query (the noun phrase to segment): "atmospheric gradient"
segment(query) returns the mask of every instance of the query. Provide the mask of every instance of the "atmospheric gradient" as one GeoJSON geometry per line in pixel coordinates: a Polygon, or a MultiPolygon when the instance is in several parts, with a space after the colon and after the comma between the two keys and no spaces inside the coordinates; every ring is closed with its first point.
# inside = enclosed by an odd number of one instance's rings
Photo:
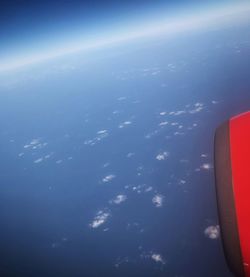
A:
{"type": "Polygon", "coordinates": [[[215,130],[222,122],[239,113],[249,110],[250,100],[249,60],[250,56],[250,4],[245,1],[209,2],[161,1],[156,5],[149,1],[137,1],[120,4],[115,2],[57,1],[47,2],[11,1],[12,5],[3,2],[0,20],[2,26],[0,32],[3,42],[0,46],[0,165],[0,209],[1,229],[0,251],[1,255],[0,270],[1,276],[28,276],[32,277],[57,276],[96,276],[191,277],[232,276],[227,266],[223,251],[217,212],[214,178],[213,143],[215,130]]]}

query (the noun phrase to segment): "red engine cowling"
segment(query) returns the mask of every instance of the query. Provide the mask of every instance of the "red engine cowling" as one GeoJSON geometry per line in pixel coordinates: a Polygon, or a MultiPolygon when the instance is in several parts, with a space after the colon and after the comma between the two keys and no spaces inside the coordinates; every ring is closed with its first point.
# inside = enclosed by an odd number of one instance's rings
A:
{"type": "Polygon", "coordinates": [[[250,277],[250,112],[248,112],[232,118],[223,124],[216,130],[215,139],[215,151],[214,155],[215,161],[215,174],[217,198],[220,226],[224,250],[227,261],[232,272],[237,276],[245,276],[250,277]]]}

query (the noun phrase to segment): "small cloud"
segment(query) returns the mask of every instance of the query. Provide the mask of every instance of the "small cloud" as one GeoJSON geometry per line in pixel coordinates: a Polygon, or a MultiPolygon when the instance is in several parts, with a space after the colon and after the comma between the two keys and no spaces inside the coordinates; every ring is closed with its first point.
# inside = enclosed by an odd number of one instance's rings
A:
{"type": "Polygon", "coordinates": [[[35,150],[36,149],[41,149],[49,144],[47,142],[41,143],[40,141],[42,140],[38,138],[35,139],[32,139],[29,143],[23,146],[26,149],[31,148],[35,150]]]}
{"type": "Polygon", "coordinates": [[[109,135],[107,130],[101,130],[97,132],[97,136],[91,139],[88,139],[84,141],[84,144],[87,145],[93,146],[100,142],[101,141],[109,135]]]}
{"type": "Polygon", "coordinates": [[[160,194],[156,194],[152,199],[152,201],[156,208],[157,207],[162,207],[164,200],[164,196],[160,194]]]}
{"type": "Polygon", "coordinates": [[[126,97],[120,97],[116,100],[121,101],[127,100],[126,99],[126,97]]]}
{"type": "Polygon", "coordinates": [[[186,184],[186,180],[181,179],[179,182],[180,185],[182,185],[186,184]]]}
{"type": "Polygon", "coordinates": [[[219,225],[214,225],[216,226],[210,225],[212,226],[208,226],[204,231],[205,236],[210,239],[214,240],[219,238],[220,234],[220,230],[219,225]]]}
{"type": "Polygon", "coordinates": [[[62,162],[62,160],[58,160],[57,159],[56,164],[61,164],[62,162]]]}
{"type": "Polygon", "coordinates": [[[118,126],[120,129],[125,127],[126,126],[130,125],[133,123],[130,121],[126,121],[122,123],[118,126]]]}
{"type": "Polygon", "coordinates": [[[187,159],[180,159],[180,163],[189,163],[189,160],[187,159]]]}
{"type": "Polygon", "coordinates": [[[25,145],[24,146],[25,150],[26,149],[32,146],[28,144],[27,144],[25,145]]]}
{"type": "Polygon", "coordinates": [[[157,75],[161,72],[159,70],[157,71],[155,71],[150,74],[152,75],[157,75]]]}
{"type": "Polygon", "coordinates": [[[213,168],[212,164],[208,163],[205,163],[201,165],[200,168],[204,170],[211,170],[213,168]]]}
{"type": "Polygon", "coordinates": [[[118,204],[116,205],[123,203],[121,202],[125,202],[127,200],[127,196],[125,195],[119,194],[121,195],[117,195],[114,199],[109,202],[112,204],[118,204]]]}
{"type": "Polygon", "coordinates": [[[147,184],[139,184],[141,185],[133,186],[131,187],[132,191],[139,193],[138,194],[142,193],[143,190],[144,192],[146,185],[147,184]]]}
{"type": "Polygon", "coordinates": [[[160,123],[159,124],[160,127],[164,126],[168,124],[168,121],[164,121],[160,123]]]}
{"type": "Polygon", "coordinates": [[[175,137],[176,136],[181,135],[185,135],[185,133],[183,132],[174,132],[175,137]]]}
{"type": "Polygon", "coordinates": [[[33,139],[30,143],[30,145],[35,145],[40,143],[40,140],[38,139],[33,139]]]}
{"type": "Polygon", "coordinates": [[[165,264],[165,262],[163,258],[160,254],[153,253],[151,256],[152,260],[156,261],[154,262],[165,264]]]}
{"type": "Polygon", "coordinates": [[[136,154],[131,152],[127,154],[127,158],[130,158],[136,154]]]}
{"type": "Polygon", "coordinates": [[[103,184],[104,183],[106,183],[112,181],[116,176],[114,174],[111,174],[106,176],[102,179],[103,184]]]}
{"type": "Polygon", "coordinates": [[[109,166],[111,164],[108,162],[106,163],[104,163],[102,167],[105,168],[109,166]]]}
{"type": "Polygon", "coordinates": [[[166,152],[163,152],[157,155],[156,158],[156,159],[160,161],[165,160],[168,158],[169,154],[169,153],[165,151],[166,152]]]}
{"type": "Polygon", "coordinates": [[[150,186],[146,188],[145,191],[145,192],[149,192],[153,190],[153,188],[154,187],[150,186]]]}
{"type": "Polygon", "coordinates": [[[97,228],[101,226],[101,225],[105,223],[110,216],[110,214],[111,213],[107,212],[100,210],[97,214],[93,220],[89,225],[91,228],[97,228]]]}
{"type": "Polygon", "coordinates": [[[146,136],[145,134],[145,137],[146,139],[150,139],[155,136],[159,133],[159,130],[156,130],[152,132],[147,134],[146,136]]]}
{"type": "Polygon", "coordinates": [[[101,130],[97,132],[98,135],[103,134],[105,134],[109,132],[106,130],[101,130]]]}
{"type": "Polygon", "coordinates": [[[167,112],[163,111],[165,112],[160,112],[160,115],[163,116],[167,114],[167,112]]]}
{"type": "Polygon", "coordinates": [[[205,105],[202,103],[198,102],[193,105],[196,107],[203,107],[205,105]]]}
{"type": "Polygon", "coordinates": [[[211,104],[218,104],[219,102],[215,100],[210,101],[213,103],[211,104]]]}
{"type": "Polygon", "coordinates": [[[39,158],[35,160],[34,163],[37,163],[35,164],[42,162],[43,160],[43,158],[39,158]]]}
{"type": "Polygon", "coordinates": [[[199,112],[203,110],[204,109],[204,105],[205,104],[201,103],[198,102],[194,104],[194,108],[188,112],[191,114],[194,114],[199,112]]]}
{"type": "Polygon", "coordinates": [[[169,116],[170,115],[176,116],[181,115],[186,113],[186,111],[182,110],[178,111],[169,112],[169,116]]]}

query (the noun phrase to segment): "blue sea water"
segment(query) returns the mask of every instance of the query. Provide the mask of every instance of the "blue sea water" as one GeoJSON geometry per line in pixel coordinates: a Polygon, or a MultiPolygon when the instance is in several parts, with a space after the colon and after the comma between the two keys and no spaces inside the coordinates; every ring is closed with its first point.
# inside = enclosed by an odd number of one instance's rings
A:
{"type": "Polygon", "coordinates": [[[111,47],[82,54],[76,54],[0,76],[0,122],[1,130],[0,165],[0,207],[1,229],[0,251],[1,255],[0,268],[1,276],[144,276],[205,276],[231,276],[225,261],[218,232],[214,237],[206,231],[211,226],[218,231],[218,224],[213,168],[213,138],[216,127],[231,116],[250,109],[250,62],[250,27],[215,29],[202,33],[182,34],[170,39],[160,38],[111,47]]]}

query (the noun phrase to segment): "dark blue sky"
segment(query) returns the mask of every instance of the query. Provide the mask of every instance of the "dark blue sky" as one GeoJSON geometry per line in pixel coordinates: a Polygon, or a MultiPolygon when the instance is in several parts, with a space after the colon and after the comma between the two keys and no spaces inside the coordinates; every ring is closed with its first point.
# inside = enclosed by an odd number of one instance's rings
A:
{"type": "Polygon", "coordinates": [[[193,6],[200,6],[215,2],[216,3],[224,2],[226,1],[186,0],[159,0],[155,1],[151,0],[128,0],[124,1],[114,0],[88,0],[90,1],[68,0],[5,0],[0,2],[0,39],[1,43],[0,50],[6,47],[15,47],[16,43],[21,43],[27,41],[32,38],[37,39],[50,36],[67,30],[79,25],[84,28],[88,29],[100,25],[119,22],[123,20],[127,20],[141,16],[145,13],[149,14],[154,12],[155,10],[164,8],[167,12],[172,13],[177,9],[182,9],[189,8],[193,6]]]}

